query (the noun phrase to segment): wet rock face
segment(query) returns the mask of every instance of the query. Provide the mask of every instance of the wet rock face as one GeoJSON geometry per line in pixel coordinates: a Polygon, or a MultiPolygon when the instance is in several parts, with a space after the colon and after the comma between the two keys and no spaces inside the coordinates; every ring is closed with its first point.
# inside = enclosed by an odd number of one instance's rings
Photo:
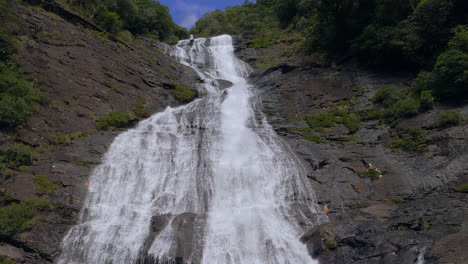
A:
{"type": "Polygon", "coordinates": [[[110,112],[131,113],[143,98],[146,102],[145,106],[150,113],[164,110],[168,106],[180,105],[169,90],[180,84],[193,88],[199,78],[193,70],[176,62],[157,49],[160,45],[149,40],[143,40],[141,45],[123,43],[96,30],[89,29],[88,25],[78,26],[83,20],[72,19],[53,9],[46,11],[37,6],[30,6],[24,2],[18,1],[12,6],[14,12],[22,21],[19,25],[19,65],[28,79],[38,84],[44,95],[44,100],[39,111],[35,113],[18,133],[0,134],[0,149],[6,146],[9,137],[35,148],[36,155],[33,165],[25,172],[19,172],[13,177],[5,178],[1,175],[1,188],[20,200],[37,199],[48,200],[58,205],[56,209],[46,213],[32,230],[18,235],[0,248],[0,257],[5,256],[22,263],[50,263],[57,256],[63,236],[71,225],[75,224],[88,188],[88,178],[93,168],[99,164],[108,147],[120,131],[96,131],[96,119],[110,112]],[[60,187],[54,194],[47,195],[38,190],[33,177],[38,174],[42,174],[60,187]],[[80,137],[65,143],[53,143],[53,137],[59,135],[69,135],[79,133],[80,137]]]}
{"type": "MultiPolygon", "coordinates": [[[[350,111],[357,111],[373,105],[368,98],[382,85],[391,84],[401,87],[407,87],[411,79],[406,76],[387,75],[370,72],[351,65],[338,68],[328,67],[314,62],[313,58],[304,58],[285,63],[267,70],[254,72],[250,79],[258,88],[259,105],[276,131],[303,161],[309,169],[309,178],[315,189],[317,200],[328,214],[330,221],[305,233],[302,239],[308,246],[311,255],[324,263],[412,263],[424,255],[425,263],[466,263],[466,252],[462,248],[468,248],[466,237],[466,227],[468,223],[468,194],[455,191],[456,187],[468,181],[468,125],[464,125],[443,129],[425,129],[429,139],[428,147],[420,154],[393,150],[387,146],[395,129],[416,126],[426,127],[434,123],[439,112],[450,107],[438,106],[433,110],[410,119],[400,121],[395,128],[373,121],[361,122],[361,128],[353,135],[345,127],[337,126],[322,132],[323,142],[319,143],[305,139],[301,130],[308,127],[304,116],[330,112],[341,100],[358,99],[349,107],[350,111]],[[375,180],[358,177],[357,172],[365,171],[371,168],[378,168],[383,174],[375,180]],[[335,140],[344,135],[356,137],[355,141],[343,143],[335,140]]],[[[240,48],[238,52],[243,58],[252,52],[240,48]]],[[[463,106],[461,111],[468,114],[468,106],[463,106]]]]}

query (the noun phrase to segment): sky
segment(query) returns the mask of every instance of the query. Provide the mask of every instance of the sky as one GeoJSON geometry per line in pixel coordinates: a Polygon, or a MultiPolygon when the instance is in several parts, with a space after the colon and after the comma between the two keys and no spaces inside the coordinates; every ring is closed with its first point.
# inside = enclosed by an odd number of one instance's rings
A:
{"type": "Polygon", "coordinates": [[[220,10],[224,10],[226,6],[242,5],[245,0],[159,0],[160,3],[164,5],[169,7],[171,15],[176,23],[189,29],[193,26],[198,19],[204,14],[218,9],[220,10]]]}

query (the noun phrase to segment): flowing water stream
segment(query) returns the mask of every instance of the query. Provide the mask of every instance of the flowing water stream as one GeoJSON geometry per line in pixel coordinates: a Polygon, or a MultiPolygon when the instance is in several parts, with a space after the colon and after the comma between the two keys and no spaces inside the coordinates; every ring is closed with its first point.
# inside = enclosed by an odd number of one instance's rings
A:
{"type": "Polygon", "coordinates": [[[307,229],[317,224],[323,216],[318,213],[314,196],[303,166],[277,136],[258,109],[254,86],[249,85],[246,78],[250,71],[249,66],[235,57],[231,36],[226,35],[208,39],[184,40],[170,50],[171,55],[182,63],[194,68],[203,81],[198,86],[200,98],[186,105],[175,108],[169,108],[139,123],[137,127],[121,134],[116,138],[103,159],[103,163],[94,170],[90,179],[89,193],[83,207],[79,223],[71,229],[64,239],[59,264],[153,263],[256,264],[285,264],[318,263],[309,256],[306,246],[300,240],[300,235],[307,229]]]}

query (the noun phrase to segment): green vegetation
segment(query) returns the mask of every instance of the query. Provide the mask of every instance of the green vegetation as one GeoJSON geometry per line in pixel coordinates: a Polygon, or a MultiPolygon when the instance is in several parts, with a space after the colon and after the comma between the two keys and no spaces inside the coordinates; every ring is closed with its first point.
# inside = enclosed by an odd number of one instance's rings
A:
{"type": "Polygon", "coordinates": [[[394,198],[389,201],[391,201],[396,204],[401,204],[406,202],[406,199],[402,197],[396,197],[398,198],[394,198]]]}
{"type": "Polygon", "coordinates": [[[170,43],[174,43],[181,39],[188,38],[188,33],[186,29],[177,25],[174,23],[167,7],[162,5],[158,1],[146,0],[108,0],[104,1],[88,0],[65,0],[72,8],[83,16],[93,21],[99,26],[108,32],[116,34],[122,39],[131,40],[133,35],[143,35],[155,38],[162,41],[170,43]]]}
{"type": "Polygon", "coordinates": [[[4,259],[0,261],[0,264],[15,264],[16,262],[9,258],[4,258],[4,259]]]}
{"type": "Polygon", "coordinates": [[[34,111],[38,109],[40,100],[40,94],[33,84],[25,79],[17,68],[15,58],[17,50],[16,37],[14,33],[17,22],[17,17],[12,14],[7,4],[7,0],[0,0],[0,30],[0,128],[14,128],[22,124],[34,111]]]}
{"type": "Polygon", "coordinates": [[[463,184],[457,187],[456,189],[458,192],[467,193],[468,193],[468,183],[464,183],[466,184],[463,184]]]}
{"type": "Polygon", "coordinates": [[[326,141],[322,139],[319,135],[315,135],[307,134],[302,136],[304,137],[304,138],[310,141],[312,141],[318,143],[325,143],[326,141]]]}
{"type": "Polygon", "coordinates": [[[150,115],[147,109],[146,108],[146,101],[144,98],[140,98],[137,105],[133,110],[134,113],[137,118],[142,119],[149,117],[150,115]]]}
{"type": "Polygon", "coordinates": [[[375,169],[368,169],[367,171],[357,172],[355,173],[361,178],[368,178],[372,180],[378,180],[379,178],[382,174],[379,170],[375,169]]]}
{"type": "Polygon", "coordinates": [[[75,161],[74,164],[82,166],[86,166],[94,164],[93,162],[87,161],[75,161]]]}
{"type": "Polygon", "coordinates": [[[422,218],[420,218],[419,223],[419,230],[426,230],[430,228],[430,226],[429,222],[422,218]]]}
{"type": "Polygon", "coordinates": [[[420,90],[432,90],[435,95],[442,100],[447,101],[459,101],[468,98],[468,73],[466,69],[468,68],[468,25],[460,25],[453,30],[454,36],[448,44],[448,49],[439,55],[431,72],[423,72],[419,74],[416,83],[416,88],[420,90]]]}
{"type": "Polygon", "coordinates": [[[7,206],[0,209],[0,240],[6,240],[12,238],[16,234],[27,230],[31,228],[38,223],[34,218],[38,213],[47,211],[52,209],[53,207],[50,203],[40,200],[30,200],[19,203],[13,203],[7,206]]]}
{"type": "Polygon", "coordinates": [[[31,166],[33,161],[31,148],[25,145],[17,143],[11,146],[8,150],[4,151],[0,151],[0,169],[3,167],[18,168],[21,166],[31,166]]]}
{"type": "Polygon", "coordinates": [[[460,110],[455,109],[453,110],[449,110],[441,112],[438,117],[437,123],[437,127],[445,128],[458,125],[463,121],[463,117],[460,112],[460,110]]]}
{"type": "Polygon", "coordinates": [[[327,128],[331,128],[337,125],[342,124],[348,129],[350,133],[354,133],[358,131],[360,127],[360,121],[357,115],[349,112],[348,110],[339,109],[329,113],[324,113],[311,116],[306,116],[305,119],[308,124],[310,128],[316,131],[322,131],[327,128]]]}
{"type": "Polygon", "coordinates": [[[32,83],[27,81],[19,72],[11,58],[13,50],[9,45],[14,45],[7,42],[11,40],[5,41],[4,36],[6,35],[0,28],[0,57],[3,57],[0,61],[0,127],[14,128],[20,125],[39,107],[40,95],[39,91],[34,86],[32,83]]]}
{"type": "Polygon", "coordinates": [[[429,138],[425,134],[422,128],[418,127],[413,127],[403,130],[401,130],[396,133],[394,133],[392,142],[388,144],[389,147],[396,150],[401,150],[411,152],[420,152],[424,150],[427,145],[429,138]]]}
{"type": "Polygon", "coordinates": [[[354,209],[361,209],[369,207],[369,205],[365,203],[357,203],[359,204],[355,204],[351,205],[351,208],[354,209]]]}
{"type": "Polygon", "coordinates": [[[182,85],[178,85],[174,88],[176,89],[171,90],[172,94],[176,97],[177,100],[185,102],[188,102],[194,99],[197,95],[197,91],[194,90],[182,85]]]}
{"type": "MultiPolygon", "coordinates": [[[[436,99],[450,102],[467,99],[468,95],[468,79],[466,71],[468,64],[468,29],[466,13],[468,2],[464,0],[372,0],[261,0],[254,3],[247,1],[241,6],[230,7],[224,12],[218,10],[207,14],[197,22],[191,33],[200,36],[210,36],[222,34],[252,36],[251,47],[258,48],[268,47],[279,42],[285,35],[300,34],[305,41],[301,50],[314,54],[316,58],[325,58],[326,62],[338,61],[343,58],[352,57],[357,58],[362,64],[387,70],[402,69],[416,72],[421,71],[415,85],[417,92],[413,99],[420,99],[419,111],[426,111],[432,106],[431,97],[422,91],[430,91],[436,99]]],[[[412,101],[408,100],[399,105],[402,109],[394,115],[413,115],[415,108],[408,108],[412,101]]]]}
{"type": "Polygon", "coordinates": [[[326,247],[326,251],[331,251],[337,248],[338,246],[338,242],[335,240],[328,240],[325,245],[326,247]]]}
{"type": "Polygon", "coordinates": [[[127,128],[133,125],[137,120],[138,119],[134,116],[126,113],[120,113],[112,112],[108,114],[100,117],[97,121],[97,128],[100,130],[113,130],[117,128],[127,128]]]}
{"type": "Polygon", "coordinates": [[[34,176],[34,180],[35,182],[38,186],[38,191],[42,193],[49,194],[53,194],[59,187],[58,185],[50,181],[46,176],[41,174],[38,174],[34,176]]]}
{"type": "Polygon", "coordinates": [[[390,85],[384,85],[376,91],[375,95],[371,99],[375,105],[372,107],[358,112],[359,118],[364,121],[377,119],[382,120],[394,126],[398,120],[403,118],[407,118],[432,109],[434,103],[434,99],[430,91],[423,91],[418,94],[416,93],[411,94],[411,91],[406,91],[403,89],[390,85]]]}
{"type": "Polygon", "coordinates": [[[52,135],[50,142],[55,145],[67,145],[71,144],[74,140],[78,139],[84,136],[84,133],[81,131],[77,131],[79,132],[68,134],[59,133],[52,135]]]}

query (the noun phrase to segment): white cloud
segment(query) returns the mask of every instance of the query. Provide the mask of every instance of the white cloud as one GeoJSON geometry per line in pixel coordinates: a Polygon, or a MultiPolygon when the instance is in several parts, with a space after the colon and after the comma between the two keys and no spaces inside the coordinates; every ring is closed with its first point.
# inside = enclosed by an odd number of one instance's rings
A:
{"type": "Polygon", "coordinates": [[[182,19],[181,26],[188,27],[186,28],[191,28],[200,17],[204,14],[214,10],[211,8],[207,7],[194,3],[189,2],[185,0],[175,0],[175,5],[174,9],[181,13],[183,18],[182,19]]]}
{"type": "Polygon", "coordinates": [[[181,26],[188,28],[191,28],[199,18],[200,17],[194,14],[188,14],[183,16],[181,23],[181,26]]]}

